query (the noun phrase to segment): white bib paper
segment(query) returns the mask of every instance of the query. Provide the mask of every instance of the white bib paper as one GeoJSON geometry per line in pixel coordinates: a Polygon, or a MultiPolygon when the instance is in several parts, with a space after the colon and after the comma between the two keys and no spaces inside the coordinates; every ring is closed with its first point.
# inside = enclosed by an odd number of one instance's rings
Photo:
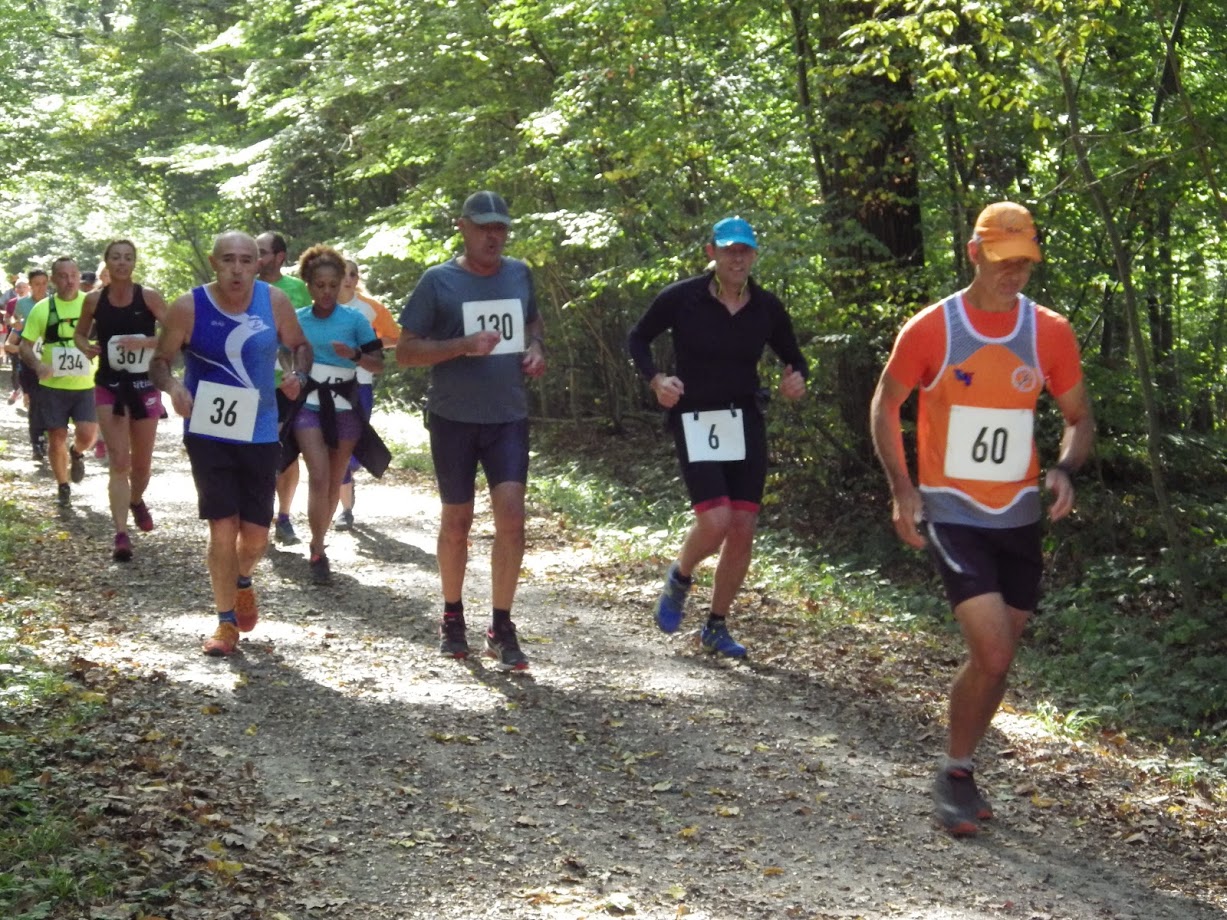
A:
{"type": "Polygon", "coordinates": [[[198,384],[188,430],[195,434],[206,435],[242,442],[251,442],[259,404],[259,392],[255,389],[202,381],[198,384]]]}
{"type": "Polygon", "coordinates": [[[492,355],[523,352],[525,348],[522,318],[523,312],[519,298],[463,302],[462,309],[465,336],[486,331],[494,331],[501,335],[500,341],[490,353],[492,355]]]}
{"type": "Polygon", "coordinates": [[[148,371],[154,351],[153,346],[143,345],[133,348],[129,347],[129,342],[142,342],[146,341],[146,336],[113,336],[108,341],[108,363],[112,369],[132,373],[143,373],[148,371]]]}
{"type": "MultiPolygon", "coordinates": [[[[310,373],[311,379],[323,384],[355,379],[356,369],[322,364],[313,364],[310,373]]],[[[352,408],[350,401],[334,393],[333,396],[334,404],[337,410],[347,410],[352,408]]],[[[318,407],[320,403],[319,391],[312,391],[306,398],[305,404],[318,407]]]]}
{"type": "Polygon", "coordinates": [[[698,412],[685,412],[682,416],[684,437],[690,462],[727,462],[744,460],[746,455],[745,446],[744,417],[740,409],[723,409],[698,412]]]}
{"type": "Polygon", "coordinates": [[[82,376],[90,373],[90,360],[78,348],[71,346],[57,346],[49,347],[49,354],[53,377],[82,376]]]}
{"type": "Polygon", "coordinates": [[[1033,447],[1034,412],[1028,409],[1001,409],[959,406],[951,406],[947,439],[944,472],[949,478],[995,482],[1017,482],[1025,477],[1029,469],[1033,447]]]}

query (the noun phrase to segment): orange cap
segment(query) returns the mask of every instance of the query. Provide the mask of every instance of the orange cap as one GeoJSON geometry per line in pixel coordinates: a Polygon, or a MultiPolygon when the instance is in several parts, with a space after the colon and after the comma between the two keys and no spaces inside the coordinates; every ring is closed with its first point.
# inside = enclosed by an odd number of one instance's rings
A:
{"type": "Polygon", "coordinates": [[[1021,205],[1011,202],[998,202],[989,205],[980,214],[975,225],[974,238],[989,261],[996,261],[1024,257],[1035,262],[1042,261],[1035,224],[1029,211],[1021,205]]]}

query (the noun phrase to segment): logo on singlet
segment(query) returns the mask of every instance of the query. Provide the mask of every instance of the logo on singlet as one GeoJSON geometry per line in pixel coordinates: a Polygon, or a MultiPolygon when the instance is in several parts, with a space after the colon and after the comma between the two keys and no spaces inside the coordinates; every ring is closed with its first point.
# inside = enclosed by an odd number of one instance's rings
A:
{"type": "Polygon", "coordinates": [[[974,372],[968,372],[958,368],[954,368],[953,371],[955,378],[966,386],[970,387],[972,384],[973,376],[974,372]]]}
{"type": "Polygon", "coordinates": [[[1012,372],[1011,382],[1013,386],[1018,392],[1027,393],[1034,391],[1039,385],[1039,380],[1034,368],[1026,366],[1019,366],[1012,372]]]}

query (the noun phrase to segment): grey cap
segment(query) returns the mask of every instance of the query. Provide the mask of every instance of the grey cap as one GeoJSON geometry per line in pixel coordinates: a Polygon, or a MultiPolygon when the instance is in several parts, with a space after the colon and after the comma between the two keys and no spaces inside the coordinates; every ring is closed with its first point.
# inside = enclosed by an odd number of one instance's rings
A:
{"type": "Polygon", "coordinates": [[[499,223],[509,226],[511,222],[508,206],[503,198],[496,193],[489,191],[480,191],[474,193],[467,198],[463,206],[461,216],[479,225],[494,223],[499,223]]]}

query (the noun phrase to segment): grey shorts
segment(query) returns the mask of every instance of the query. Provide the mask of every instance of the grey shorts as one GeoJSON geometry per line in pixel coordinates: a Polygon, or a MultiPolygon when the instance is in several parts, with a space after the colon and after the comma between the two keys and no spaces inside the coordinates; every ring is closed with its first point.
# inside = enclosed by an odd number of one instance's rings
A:
{"type": "Polygon", "coordinates": [[[70,420],[76,424],[96,422],[96,410],[94,388],[92,382],[88,389],[76,390],[66,390],[39,385],[37,405],[43,428],[47,430],[62,429],[67,428],[70,420]]]}

